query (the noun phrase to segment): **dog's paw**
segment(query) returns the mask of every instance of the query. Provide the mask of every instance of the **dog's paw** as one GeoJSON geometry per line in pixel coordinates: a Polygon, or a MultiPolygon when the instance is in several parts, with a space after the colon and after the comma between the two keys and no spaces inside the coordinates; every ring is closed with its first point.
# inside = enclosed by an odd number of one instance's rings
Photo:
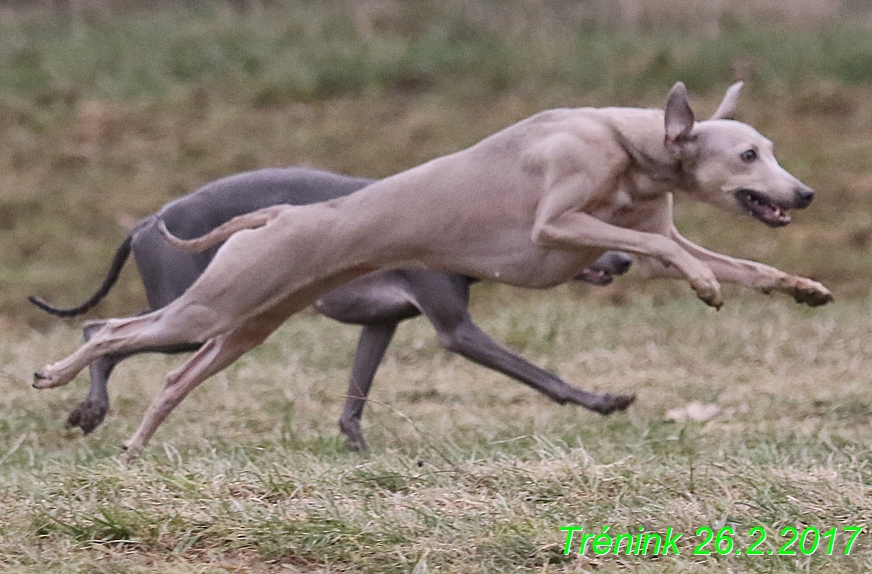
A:
{"type": "Polygon", "coordinates": [[[359,452],[364,452],[368,451],[368,446],[364,438],[360,424],[359,419],[355,419],[351,418],[347,419],[344,418],[339,421],[340,430],[346,435],[346,446],[350,451],[359,452]]]}
{"type": "Polygon", "coordinates": [[[720,309],[723,305],[723,298],[721,292],[719,283],[715,280],[711,282],[694,282],[692,285],[698,297],[708,305],[720,309]]]}
{"type": "Polygon", "coordinates": [[[700,299],[708,305],[719,309],[723,306],[723,301],[720,284],[715,275],[708,267],[694,260],[694,266],[688,269],[685,273],[692,287],[700,299]]]}
{"type": "Polygon", "coordinates": [[[77,406],[75,410],[71,412],[67,420],[67,428],[80,427],[85,434],[89,434],[102,423],[108,410],[108,404],[86,400],[77,406]]]}
{"type": "Polygon", "coordinates": [[[598,396],[596,403],[587,406],[592,410],[601,414],[607,415],[613,412],[626,410],[636,399],[636,395],[610,394],[606,393],[598,396]]]}
{"type": "Polygon", "coordinates": [[[123,452],[121,453],[120,458],[124,463],[131,463],[138,459],[143,450],[144,445],[139,444],[133,437],[123,443],[121,448],[123,452]]]}
{"type": "Polygon", "coordinates": [[[61,362],[50,364],[35,372],[34,377],[33,387],[39,389],[52,388],[66,385],[76,378],[81,369],[72,369],[62,361],[61,362]]]}
{"type": "Polygon", "coordinates": [[[58,377],[56,373],[53,373],[49,367],[46,367],[41,370],[34,373],[34,381],[32,385],[34,388],[39,389],[51,388],[64,385],[69,381],[58,377]]]}
{"type": "Polygon", "coordinates": [[[823,285],[815,281],[806,278],[798,277],[794,277],[787,292],[799,303],[803,303],[813,307],[820,306],[832,302],[834,299],[832,293],[823,285]]]}

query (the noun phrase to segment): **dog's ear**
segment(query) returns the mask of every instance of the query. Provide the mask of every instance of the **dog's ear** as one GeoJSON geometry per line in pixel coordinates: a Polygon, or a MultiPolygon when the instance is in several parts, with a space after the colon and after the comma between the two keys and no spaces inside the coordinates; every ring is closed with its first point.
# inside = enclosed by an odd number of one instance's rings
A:
{"type": "Polygon", "coordinates": [[[691,133],[695,123],[695,117],[687,99],[687,91],[685,85],[681,82],[677,82],[670,91],[665,111],[665,147],[670,153],[679,158],[684,158],[692,155],[695,150],[694,138],[691,133]]]}
{"type": "Polygon", "coordinates": [[[717,109],[709,120],[728,119],[735,119],[736,111],[741,90],[745,82],[737,82],[728,88],[724,97],[717,109]]]}

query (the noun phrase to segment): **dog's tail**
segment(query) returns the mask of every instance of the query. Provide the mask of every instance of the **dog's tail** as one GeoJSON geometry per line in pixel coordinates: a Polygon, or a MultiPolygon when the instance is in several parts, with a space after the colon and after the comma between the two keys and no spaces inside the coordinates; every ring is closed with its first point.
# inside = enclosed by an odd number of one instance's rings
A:
{"type": "Polygon", "coordinates": [[[71,317],[84,314],[98,304],[108,293],[115,284],[125,263],[131,252],[132,240],[132,235],[129,235],[116,251],[109,271],[98,290],[86,301],[78,306],[70,308],[58,308],[51,305],[42,298],[35,296],[29,296],[28,300],[41,309],[51,314],[62,317],[71,317]]]}
{"type": "Polygon", "coordinates": [[[225,241],[236,232],[244,230],[262,227],[277,217],[280,211],[288,206],[278,205],[265,208],[235,217],[202,236],[187,240],[181,239],[173,235],[167,228],[164,220],[158,217],[158,228],[165,239],[177,250],[188,253],[199,253],[225,241]]]}

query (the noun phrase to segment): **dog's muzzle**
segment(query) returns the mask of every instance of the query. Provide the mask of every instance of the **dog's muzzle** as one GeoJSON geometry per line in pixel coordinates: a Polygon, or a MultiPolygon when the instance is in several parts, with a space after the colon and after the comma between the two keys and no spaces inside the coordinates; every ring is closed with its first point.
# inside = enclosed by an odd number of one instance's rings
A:
{"type": "MultiPolygon", "coordinates": [[[[810,198],[805,201],[805,205],[799,206],[795,204],[790,206],[777,203],[761,193],[754,190],[742,188],[736,191],[734,194],[738,203],[748,214],[771,227],[780,227],[788,225],[791,221],[789,210],[793,207],[806,207],[811,200],[810,198]]],[[[815,194],[812,190],[811,197],[815,194]]]]}

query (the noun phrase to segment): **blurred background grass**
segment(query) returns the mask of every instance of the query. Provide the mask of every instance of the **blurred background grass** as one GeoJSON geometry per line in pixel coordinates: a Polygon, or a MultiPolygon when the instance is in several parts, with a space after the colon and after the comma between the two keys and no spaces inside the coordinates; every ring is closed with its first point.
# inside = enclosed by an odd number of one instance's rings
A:
{"type": "MultiPolygon", "coordinates": [[[[471,144],[503,127],[547,107],[597,105],[662,106],[666,91],[677,79],[688,83],[699,116],[710,114],[727,85],[737,79],[749,80],[739,115],[774,140],[782,164],[821,192],[816,202],[787,229],[771,230],[745,218],[726,217],[707,207],[679,200],[678,227],[691,238],[715,250],[756,259],[826,281],[839,298],[868,295],[872,271],[872,0],[749,0],[700,2],[691,0],[545,0],[407,0],[167,2],[88,0],[19,1],[0,1],[0,317],[41,327],[52,322],[23,301],[26,294],[38,293],[60,304],[78,303],[98,285],[115,248],[138,218],[208,181],[238,171],[269,166],[302,165],[379,178],[471,144]]],[[[101,315],[133,314],[145,305],[134,270],[127,270],[119,287],[99,309],[101,315]]],[[[615,298],[647,290],[668,295],[684,286],[647,285],[632,276],[604,296],[615,298]]]]}

